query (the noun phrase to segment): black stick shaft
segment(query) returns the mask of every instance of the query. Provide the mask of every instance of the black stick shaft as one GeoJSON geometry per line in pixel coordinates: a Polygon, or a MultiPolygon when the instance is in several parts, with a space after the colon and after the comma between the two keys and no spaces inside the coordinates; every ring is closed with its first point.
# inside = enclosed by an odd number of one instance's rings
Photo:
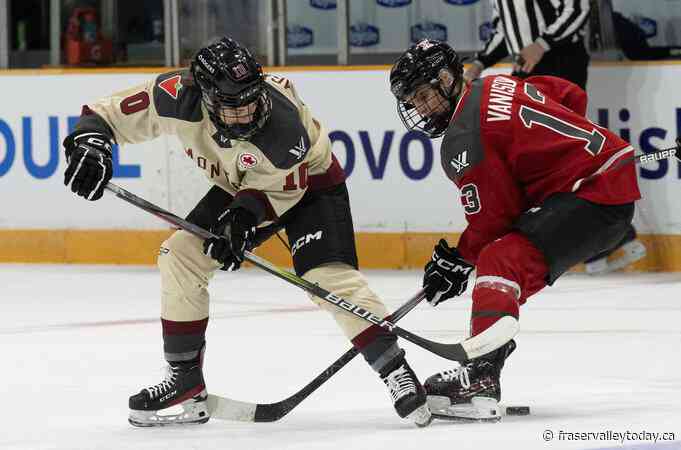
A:
{"type": "MultiPolygon", "coordinates": [[[[270,404],[256,404],[253,422],[273,422],[281,419],[299,404],[333,376],[358,355],[360,353],[354,346],[342,355],[309,383],[297,392],[282,401],[270,404]]],[[[391,320],[395,322],[399,321],[425,298],[425,292],[421,290],[399,308],[390,315],[391,320]]]]}
{"type": "MultiPolygon", "coordinates": [[[[390,321],[379,317],[365,309],[358,306],[292,273],[275,266],[268,261],[246,250],[243,257],[249,262],[277,277],[304,290],[309,293],[354,315],[359,319],[385,329],[437,355],[450,360],[462,362],[470,359],[461,343],[447,344],[431,341],[401,328],[390,321]]],[[[204,239],[218,236],[149,202],[110,182],[105,188],[114,193],[117,197],[154,215],[195,235],[204,239]]]]}

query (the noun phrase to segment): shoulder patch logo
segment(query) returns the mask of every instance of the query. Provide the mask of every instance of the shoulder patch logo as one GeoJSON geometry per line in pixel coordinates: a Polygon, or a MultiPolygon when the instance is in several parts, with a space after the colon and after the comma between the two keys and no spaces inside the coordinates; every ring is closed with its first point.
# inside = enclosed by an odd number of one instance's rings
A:
{"type": "Polygon", "coordinates": [[[454,156],[450,162],[451,166],[455,168],[457,174],[466,168],[470,166],[470,164],[468,161],[468,154],[467,156],[468,151],[464,150],[463,152],[459,154],[454,156]]]}
{"type": "Polygon", "coordinates": [[[238,164],[242,170],[246,170],[256,166],[259,162],[257,158],[254,154],[248,152],[244,152],[239,155],[238,164]]]}
{"type": "Polygon", "coordinates": [[[215,131],[217,132],[212,135],[212,138],[220,148],[230,148],[232,147],[230,139],[224,135],[219,131],[215,131]]]}
{"type": "Polygon", "coordinates": [[[163,81],[158,84],[159,87],[174,99],[177,100],[180,90],[183,86],[181,83],[181,75],[177,74],[179,75],[174,76],[163,81]]]}
{"type": "Polygon", "coordinates": [[[299,160],[303,159],[306,154],[307,150],[304,140],[303,136],[301,136],[300,139],[299,143],[289,150],[289,153],[293,154],[296,158],[298,160],[299,160]]]}

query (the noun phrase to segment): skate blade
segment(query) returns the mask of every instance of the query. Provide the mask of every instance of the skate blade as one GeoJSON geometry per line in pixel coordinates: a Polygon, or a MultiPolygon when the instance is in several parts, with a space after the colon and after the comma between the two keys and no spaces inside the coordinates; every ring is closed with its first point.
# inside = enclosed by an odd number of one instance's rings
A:
{"type": "Polygon", "coordinates": [[[154,411],[130,410],[128,421],[131,425],[138,427],[153,427],[202,424],[207,422],[210,418],[207,402],[205,400],[196,402],[193,398],[182,403],[162,410],[154,411]]]}
{"type": "Polygon", "coordinates": [[[607,257],[585,264],[585,271],[590,275],[600,275],[610,273],[621,269],[641,259],[646,256],[646,247],[638,240],[634,240],[625,244],[608,259],[607,257]]]}
{"type": "Polygon", "coordinates": [[[498,403],[494,398],[480,397],[473,397],[470,403],[451,405],[449,398],[441,396],[428,396],[428,405],[434,418],[451,421],[462,422],[497,422],[501,420],[501,411],[498,403]]]}
{"type": "Polygon", "coordinates": [[[432,423],[433,417],[427,403],[414,410],[412,413],[411,413],[405,417],[405,420],[413,421],[416,426],[420,428],[426,427],[432,423]]]}

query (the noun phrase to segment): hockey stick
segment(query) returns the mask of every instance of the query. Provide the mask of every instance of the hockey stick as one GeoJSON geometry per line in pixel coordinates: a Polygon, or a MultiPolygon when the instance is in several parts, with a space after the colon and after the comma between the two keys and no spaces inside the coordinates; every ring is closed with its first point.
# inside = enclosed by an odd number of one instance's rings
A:
{"type": "MultiPolygon", "coordinates": [[[[208,395],[208,408],[212,418],[216,419],[225,420],[255,422],[273,422],[281,419],[344,367],[348,363],[360,353],[353,347],[345,353],[309,383],[297,392],[285,399],[278,402],[266,404],[244,402],[212,394],[208,395]]],[[[677,146],[666,149],[658,150],[648,154],[633,156],[622,161],[610,169],[635,161],[635,164],[656,161],[676,155],[677,146]]],[[[424,298],[424,294],[421,290],[417,295],[395,311],[389,318],[396,323],[424,298]]]]}
{"type": "MultiPolygon", "coordinates": [[[[397,326],[389,320],[383,319],[368,311],[292,273],[277,267],[266,260],[246,250],[244,256],[246,260],[277,277],[292,284],[325,301],[352,314],[363,321],[376,325],[397,335],[439,356],[453,361],[464,362],[492,351],[500,347],[514,337],[519,328],[517,320],[509,316],[504,317],[482,333],[457,343],[447,344],[432,341],[414,334],[397,326]]],[[[218,236],[155,205],[112,183],[108,183],[104,188],[113,193],[119,198],[193,234],[198,237],[205,239],[218,236]]]]}
{"type": "MultiPolygon", "coordinates": [[[[658,161],[673,157],[680,161],[681,159],[677,154],[681,145],[681,137],[676,139],[676,146],[663,149],[659,149],[651,152],[632,156],[622,159],[610,167],[606,162],[607,169],[596,172],[584,178],[577,181],[573,187],[573,192],[577,190],[579,187],[602,174],[611,172],[633,162],[636,165],[658,161]]],[[[619,153],[624,152],[635,151],[629,146],[628,146],[618,152],[614,157],[615,159],[619,153]]]]}
{"type": "MultiPolygon", "coordinates": [[[[244,402],[212,394],[208,394],[208,408],[211,418],[226,420],[252,422],[272,422],[280,420],[358,355],[359,351],[353,347],[345,353],[317,376],[309,383],[297,392],[285,399],[274,403],[260,404],[244,402]]],[[[422,289],[414,296],[389,316],[393,322],[399,321],[425,298],[425,294],[422,289]]]]}
{"type": "Polygon", "coordinates": [[[607,169],[607,171],[611,171],[621,167],[629,163],[633,162],[635,165],[658,161],[674,157],[681,162],[681,158],[677,154],[681,145],[681,138],[677,138],[675,146],[663,149],[658,149],[651,152],[632,156],[622,160],[613,166],[607,169]]]}

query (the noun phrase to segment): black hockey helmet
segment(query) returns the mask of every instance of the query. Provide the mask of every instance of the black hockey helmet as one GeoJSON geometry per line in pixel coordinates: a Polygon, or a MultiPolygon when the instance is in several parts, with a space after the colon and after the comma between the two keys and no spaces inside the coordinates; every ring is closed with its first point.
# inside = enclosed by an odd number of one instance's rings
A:
{"type": "Polygon", "coordinates": [[[271,103],[264,79],[262,68],[248,50],[231,38],[223,37],[198,51],[191,63],[191,71],[195,81],[202,91],[202,99],[209,113],[211,121],[224,135],[232,139],[248,140],[264,126],[271,114],[271,103]],[[235,122],[234,109],[252,105],[254,109],[240,115],[241,119],[235,122]],[[227,110],[231,119],[227,119],[227,110]]]}
{"type": "Polygon", "coordinates": [[[430,39],[423,39],[409,48],[400,56],[391,69],[390,76],[391,91],[396,98],[398,113],[406,128],[420,130],[431,138],[437,138],[444,134],[455,108],[452,96],[455,88],[460,85],[463,78],[463,66],[459,57],[452,47],[441,41],[430,39]],[[437,90],[441,96],[445,112],[424,116],[419,113],[414,105],[406,99],[421,85],[427,85],[437,90]],[[440,75],[442,70],[449,70],[453,78],[453,83],[447,92],[440,82],[440,75]]]}

